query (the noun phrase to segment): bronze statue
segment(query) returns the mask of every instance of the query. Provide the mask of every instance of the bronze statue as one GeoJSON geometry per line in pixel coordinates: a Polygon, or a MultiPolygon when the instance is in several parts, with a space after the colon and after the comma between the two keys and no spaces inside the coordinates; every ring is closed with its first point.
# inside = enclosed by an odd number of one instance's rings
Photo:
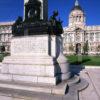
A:
{"type": "Polygon", "coordinates": [[[62,21],[59,19],[61,18],[57,19],[57,17],[59,14],[57,10],[56,9],[53,13],[53,15],[51,16],[49,21],[51,22],[50,33],[51,34],[55,35],[59,35],[63,33],[62,21]]]}
{"type": "Polygon", "coordinates": [[[23,21],[24,20],[20,17],[18,17],[18,18],[14,24],[12,28],[13,30],[13,36],[17,36],[32,35],[39,35],[43,34],[56,35],[61,35],[63,32],[62,22],[59,17],[59,19],[57,18],[58,16],[58,11],[54,11],[53,14],[48,21],[45,21],[40,19],[41,9],[41,2],[37,0],[29,0],[28,3],[25,4],[25,20],[23,21]]]}
{"type": "Polygon", "coordinates": [[[28,1],[30,2],[26,3],[25,8],[25,21],[34,22],[35,21],[39,21],[40,20],[41,6],[41,2],[37,0],[30,0],[28,1]]]}

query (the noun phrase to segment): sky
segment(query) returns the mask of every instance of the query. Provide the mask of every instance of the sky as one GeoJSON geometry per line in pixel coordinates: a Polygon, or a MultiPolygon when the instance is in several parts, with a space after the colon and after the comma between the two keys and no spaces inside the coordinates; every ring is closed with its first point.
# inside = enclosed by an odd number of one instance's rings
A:
{"type": "MultiPolygon", "coordinates": [[[[23,16],[23,9],[24,3],[23,5],[23,0],[0,0],[0,22],[16,21],[14,20],[16,20],[18,16],[23,16]]],[[[48,13],[49,17],[51,16],[53,11],[56,10],[58,10],[59,14],[59,16],[63,22],[63,26],[67,26],[68,24],[68,17],[70,12],[74,5],[75,1],[76,0],[48,0],[48,13]]],[[[86,21],[87,25],[100,25],[100,0],[79,0],[79,3],[83,9],[85,13],[86,17],[86,21]]]]}

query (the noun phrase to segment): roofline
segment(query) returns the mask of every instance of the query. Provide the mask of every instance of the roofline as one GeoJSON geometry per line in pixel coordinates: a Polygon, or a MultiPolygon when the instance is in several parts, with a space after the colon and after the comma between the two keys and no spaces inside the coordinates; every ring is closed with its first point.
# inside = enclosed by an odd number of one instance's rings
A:
{"type": "Polygon", "coordinates": [[[0,22],[0,26],[7,25],[12,25],[16,22],[15,21],[11,21],[9,22],[0,22]]]}

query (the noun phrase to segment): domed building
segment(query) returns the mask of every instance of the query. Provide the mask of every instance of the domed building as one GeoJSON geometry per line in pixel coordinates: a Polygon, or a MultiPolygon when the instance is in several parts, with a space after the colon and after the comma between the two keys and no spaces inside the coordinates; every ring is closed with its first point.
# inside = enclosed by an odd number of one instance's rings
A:
{"type": "Polygon", "coordinates": [[[69,27],[76,27],[80,26],[80,28],[83,28],[85,25],[85,16],[84,12],[78,2],[77,0],[75,3],[75,5],[71,11],[71,13],[69,15],[69,27]]]}
{"type": "Polygon", "coordinates": [[[12,35],[12,25],[15,23],[13,22],[0,22],[0,53],[4,52],[8,52],[9,53],[10,52],[10,48],[12,35]]]}
{"type": "Polygon", "coordinates": [[[64,51],[65,54],[91,54],[89,55],[94,54],[100,54],[100,26],[87,26],[86,23],[86,18],[85,13],[81,6],[79,4],[78,0],[76,0],[75,3],[75,4],[71,11],[69,15],[69,22],[67,27],[64,27],[63,41],[64,51]]]}

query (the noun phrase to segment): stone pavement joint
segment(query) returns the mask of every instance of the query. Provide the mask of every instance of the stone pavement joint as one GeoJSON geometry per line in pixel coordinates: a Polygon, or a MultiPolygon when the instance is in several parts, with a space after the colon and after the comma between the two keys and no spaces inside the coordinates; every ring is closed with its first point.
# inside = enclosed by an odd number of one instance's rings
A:
{"type": "Polygon", "coordinates": [[[100,68],[96,69],[98,68],[87,68],[85,69],[80,72],[80,76],[87,80],[89,83],[88,89],[87,87],[85,90],[86,91],[80,91],[79,94],[79,100],[100,100],[100,98],[98,94],[100,94],[100,80],[99,82],[100,78],[100,68]]]}
{"type": "MultiPolygon", "coordinates": [[[[100,89],[99,91],[100,87],[100,82],[98,87],[98,85],[95,84],[99,81],[95,81],[94,83],[94,77],[93,79],[94,76],[92,72],[93,71],[89,72],[91,71],[87,71],[87,74],[91,81],[96,92],[100,100],[100,89]]],[[[97,74],[97,73],[96,72],[96,74],[97,74]]],[[[95,78],[96,80],[96,77],[95,78]]]]}

